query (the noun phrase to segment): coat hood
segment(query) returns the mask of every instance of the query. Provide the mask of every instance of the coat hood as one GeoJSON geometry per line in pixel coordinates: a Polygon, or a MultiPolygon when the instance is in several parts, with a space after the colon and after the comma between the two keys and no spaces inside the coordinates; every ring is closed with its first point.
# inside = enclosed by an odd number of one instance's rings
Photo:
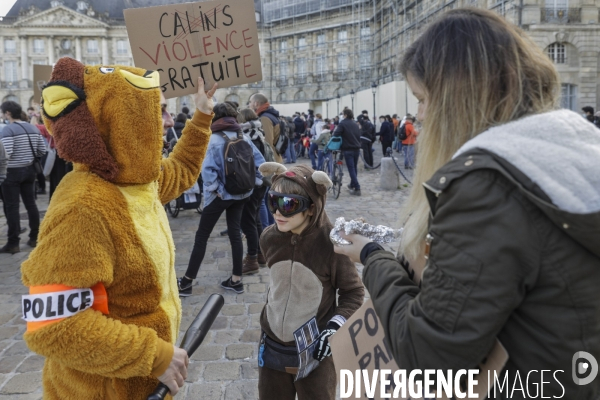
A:
{"type": "Polygon", "coordinates": [[[482,151],[492,157],[501,167],[489,166],[500,170],[517,184],[533,203],[539,207],[553,222],[589,251],[600,258],[600,130],[579,115],[569,110],[559,110],[531,116],[500,126],[492,128],[474,138],[461,147],[454,157],[460,160],[470,154],[469,158],[482,151]]]}
{"type": "Polygon", "coordinates": [[[271,106],[270,105],[267,109],[259,114],[259,117],[267,117],[272,122],[273,126],[277,126],[279,123],[279,112],[271,106]]]}
{"type": "Polygon", "coordinates": [[[592,214],[600,211],[600,130],[579,115],[569,110],[559,110],[530,116],[513,122],[489,129],[466,143],[458,151],[454,157],[475,148],[486,150],[501,157],[516,167],[543,190],[555,206],[564,211],[575,214],[592,214]]]}
{"type": "Polygon", "coordinates": [[[249,130],[255,128],[262,128],[262,121],[261,123],[260,119],[255,119],[257,120],[248,121],[241,124],[240,125],[243,131],[249,130]]]}

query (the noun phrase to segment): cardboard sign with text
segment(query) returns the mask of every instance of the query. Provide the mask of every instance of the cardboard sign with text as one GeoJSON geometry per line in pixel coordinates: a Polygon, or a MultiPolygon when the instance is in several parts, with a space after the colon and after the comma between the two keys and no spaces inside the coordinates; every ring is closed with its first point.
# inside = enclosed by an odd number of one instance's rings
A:
{"type": "MultiPolygon", "coordinates": [[[[354,376],[355,370],[363,370],[370,371],[368,375],[372,380],[374,370],[391,370],[392,374],[386,378],[393,382],[393,372],[399,369],[392,356],[391,349],[385,336],[382,324],[375,312],[372,301],[369,299],[346,322],[330,339],[331,348],[337,376],[339,382],[341,369],[350,370],[354,376]]],[[[486,358],[484,363],[479,366],[480,373],[474,378],[480,383],[473,388],[479,399],[485,399],[488,391],[488,371],[494,377],[494,370],[499,376],[508,358],[508,354],[497,339],[494,347],[486,358]]],[[[375,391],[373,399],[381,399],[380,380],[377,376],[375,391]]],[[[356,397],[353,391],[351,398],[369,399],[365,392],[365,384],[361,383],[361,397],[356,397]]],[[[396,397],[403,400],[414,399],[419,399],[423,397],[396,397]]],[[[393,395],[393,385],[384,391],[393,395]]],[[[448,399],[444,395],[436,399],[448,399]]],[[[435,385],[432,390],[435,394],[435,385]]],[[[406,375],[411,374],[408,370],[406,375]]],[[[423,375],[418,379],[423,379],[423,375]]]]}
{"type": "Polygon", "coordinates": [[[49,81],[50,81],[53,68],[51,65],[33,65],[33,74],[34,102],[39,104],[41,103],[42,89],[47,83],[49,81]]]}
{"type": "Polygon", "coordinates": [[[162,90],[166,99],[196,93],[197,78],[202,75],[208,89],[216,82],[222,88],[241,84],[262,81],[262,76],[257,28],[253,0],[228,0],[187,3],[144,8],[124,9],[124,14],[135,66],[149,70],[156,70],[160,72],[162,90]]]}

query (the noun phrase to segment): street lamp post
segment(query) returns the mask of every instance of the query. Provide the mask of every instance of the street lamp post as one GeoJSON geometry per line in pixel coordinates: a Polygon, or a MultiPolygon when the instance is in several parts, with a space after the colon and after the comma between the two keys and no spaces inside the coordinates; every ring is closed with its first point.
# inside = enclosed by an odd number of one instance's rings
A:
{"type": "Polygon", "coordinates": [[[354,99],[355,91],[352,89],[350,92],[351,99],[352,105],[352,110],[354,113],[354,99]]]}
{"type": "Polygon", "coordinates": [[[340,95],[338,92],[337,97],[337,114],[339,117],[339,105],[340,99],[340,95]]]}
{"type": "Polygon", "coordinates": [[[371,85],[371,89],[373,94],[373,124],[376,129],[376,119],[377,121],[376,114],[376,95],[377,85],[374,81],[371,85]]]}

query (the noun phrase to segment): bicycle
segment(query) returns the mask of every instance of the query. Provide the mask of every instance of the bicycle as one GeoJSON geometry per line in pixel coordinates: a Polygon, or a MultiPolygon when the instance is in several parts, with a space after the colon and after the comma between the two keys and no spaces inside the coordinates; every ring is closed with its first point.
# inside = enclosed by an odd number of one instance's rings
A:
{"type": "MultiPolygon", "coordinates": [[[[174,218],[178,217],[179,212],[183,210],[196,210],[200,215],[203,211],[203,195],[200,189],[200,193],[188,194],[190,193],[184,193],[178,197],[170,201],[164,205],[165,211],[174,218]]],[[[202,180],[201,175],[198,179],[198,188],[202,188],[202,180]]]]}
{"type": "Polygon", "coordinates": [[[340,151],[335,150],[330,152],[325,153],[323,160],[323,164],[321,170],[326,173],[330,178],[332,182],[331,190],[335,199],[338,199],[341,191],[342,186],[343,174],[343,157],[340,151]],[[330,162],[331,159],[334,162],[330,162]]]}

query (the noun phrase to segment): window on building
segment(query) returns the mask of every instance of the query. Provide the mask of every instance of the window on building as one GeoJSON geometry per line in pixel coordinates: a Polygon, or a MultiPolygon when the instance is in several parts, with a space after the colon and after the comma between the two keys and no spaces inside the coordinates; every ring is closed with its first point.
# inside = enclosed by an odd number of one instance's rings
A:
{"type": "Polygon", "coordinates": [[[118,40],[117,43],[117,54],[128,54],[128,48],[127,41],[125,40],[118,40]]]}
{"type": "Polygon", "coordinates": [[[348,43],[347,42],[347,32],[346,30],[342,30],[338,32],[338,40],[340,44],[348,43]]]}
{"type": "Polygon", "coordinates": [[[4,42],[4,52],[8,54],[15,54],[16,52],[16,41],[12,39],[5,39],[4,42]]]}
{"type": "Polygon", "coordinates": [[[42,39],[34,39],[33,42],[33,52],[36,53],[44,53],[45,49],[45,41],[42,39]]]}
{"type": "Polygon", "coordinates": [[[297,61],[298,74],[301,75],[305,75],[307,72],[307,63],[306,58],[298,58],[297,61]]]}
{"type": "Polygon", "coordinates": [[[324,47],[325,45],[325,34],[319,34],[317,37],[317,46],[320,47],[324,47]]]}
{"type": "Polygon", "coordinates": [[[88,40],[87,43],[87,52],[91,54],[96,54],[99,52],[98,47],[98,41],[96,40],[88,40]]]}
{"type": "Polygon", "coordinates": [[[13,83],[18,81],[17,62],[18,61],[4,61],[5,82],[9,82],[13,83]]]}
{"type": "Polygon", "coordinates": [[[324,55],[323,55],[316,57],[316,61],[315,70],[318,75],[322,76],[326,74],[326,59],[324,55]]]}
{"type": "Polygon", "coordinates": [[[544,22],[557,23],[565,23],[569,22],[570,17],[569,8],[569,0],[545,0],[544,3],[545,8],[543,10],[542,18],[544,22]]]}
{"type": "Polygon", "coordinates": [[[348,54],[346,53],[342,53],[339,55],[338,62],[338,69],[341,70],[347,70],[348,68],[348,54]]]}
{"type": "Polygon", "coordinates": [[[362,37],[366,37],[371,35],[370,27],[364,27],[360,29],[360,36],[362,37]]]}
{"type": "Polygon", "coordinates": [[[53,7],[57,7],[63,4],[62,3],[61,1],[60,1],[54,0],[50,2],[52,8],[53,7]]]}
{"type": "Polygon", "coordinates": [[[37,59],[32,61],[33,65],[46,65],[47,63],[48,62],[44,59],[37,59]]]}
{"type": "Polygon", "coordinates": [[[558,10],[566,10],[569,6],[569,1],[567,0],[545,0],[545,7],[548,8],[558,10]]]}
{"type": "Polygon", "coordinates": [[[303,48],[306,47],[306,38],[304,37],[300,37],[298,42],[299,48],[303,48]]]}
{"type": "Polygon", "coordinates": [[[369,67],[371,59],[370,56],[370,51],[366,50],[368,51],[361,51],[359,56],[360,60],[360,66],[361,68],[365,68],[369,67]]]}
{"type": "Polygon", "coordinates": [[[7,95],[3,100],[3,102],[8,101],[12,101],[18,103],[20,103],[20,101],[18,97],[14,95],[7,95]]]}
{"type": "Polygon", "coordinates": [[[554,43],[549,45],[547,51],[548,56],[550,57],[555,64],[566,64],[567,62],[566,48],[564,44],[558,43],[554,43]]]}
{"type": "Polygon", "coordinates": [[[280,43],[280,50],[284,51],[285,50],[287,49],[287,40],[282,40],[280,43]]]}
{"type": "Polygon", "coordinates": [[[280,62],[279,69],[279,74],[281,79],[283,79],[287,78],[288,72],[288,62],[286,61],[282,61],[284,62],[280,62]]]}
{"type": "Polygon", "coordinates": [[[560,101],[561,103],[561,107],[567,109],[578,112],[577,99],[577,86],[570,84],[561,84],[561,97],[560,101]]]}

